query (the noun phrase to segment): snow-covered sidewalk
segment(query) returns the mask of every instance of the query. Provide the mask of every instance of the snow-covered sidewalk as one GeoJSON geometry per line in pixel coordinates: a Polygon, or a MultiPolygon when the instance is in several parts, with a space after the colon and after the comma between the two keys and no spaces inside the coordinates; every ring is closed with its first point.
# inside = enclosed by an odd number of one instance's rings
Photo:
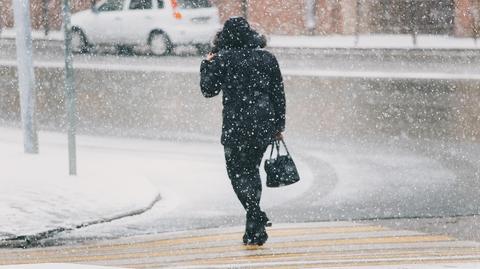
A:
{"type": "MultiPolygon", "coordinates": [[[[57,41],[63,41],[64,36],[63,35],[63,31],[50,31],[46,36],[44,31],[40,30],[34,30],[30,33],[32,34],[32,39],[35,40],[57,41]]],[[[0,38],[5,39],[15,39],[16,35],[16,31],[15,28],[4,28],[6,29],[1,29],[0,34],[0,38]]]]}
{"type": "Polygon", "coordinates": [[[274,35],[269,37],[269,46],[276,48],[300,48],[323,49],[333,48],[352,49],[454,49],[480,49],[480,40],[476,42],[473,38],[464,38],[442,35],[417,35],[415,44],[413,35],[392,35],[372,34],[370,35],[359,35],[358,37],[350,35],[313,36],[278,36],[274,35]]]}
{"type": "Polygon", "coordinates": [[[73,177],[68,176],[67,153],[64,143],[40,148],[40,154],[36,155],[23,154],[22,138],[20,130],[0,128],[1,137],[0,144],[0,185],[0,240],[20,236],[29,236],[57,229],[69,229],[85,224],[101,222],[141,213],[153,206],[159,199],[160,195],[158,189],[147,180],[133,173],[127,174],[115,167],[114,160],[100,160],[94,150],[82,152],[79,176],[73,177]],[[99,161],[104,164],[98,166],[99,161]]]}
{"type": "MultiPolygon", "coordinates": [[[[0,159],[2,167],[9,167],[0,170],[1,183],[9,189],[0,189],[0,230],[5,238],[9,233],[15,235],[65,227],[72,227],[97,218],[107,218],[146,207],[161,193],[161,200],[145,213],[54,235],[49,239],[56,240],[113,237],[150,234],[168,231],[214,227],[231,224],[231,219],[244,218],[243,209],[234,194],[226,173],[222,146],[217,142],[218,138],[212,138],[213,143],[186,141],[165,141],[89,136],[79,135],[77,139],[78,145],[78,178],[68,177],[66,134],[39,131],[40,154],[36,156],[25,155],[22,151],[22,134],[20,130],[0,127],[0,159]],[[4,218],[6,212],[13,217],[4,218]],[[7,170],[10,177],[6,180],[7,170]],[[15,200],[20,206],[14,205],[15,200]]],[[[266,210],[297,199],[310,189],[313,181],[313,174],[308,165],[298,156],[296,163],[302,175],[302,182],[286,188],[276,189],[264,188],[262,205],[266,210]]],[[[261,177],[265,179],[263,168],[261,177]]],[[[291,150],[295,155],[295,146],[291,150]]]]}
{"type": "MultiPolygon", "coordinates": [[[[320,49],[333,48],[356,49],[480,49],[480,40],[476,40],[472,38],[464,38],[445,35],[416,35],[416,44],[413,35],[400,34],[396,35],[382,34],[363,34],[358,36],[352,35],[336,35],[312,36],[268,35],[269,47],[274,48],[303,48],[320,49]]],[[[42,30],[32,31],[32,39],[36,40],[59,41],[63,41],[63,32],[59,31],[52,31],[46,36],[42,30]]],[[[7,39],[11,39],[15,38],[15,29],[8,28],[0,30],[0,38],[7,39]]]]}

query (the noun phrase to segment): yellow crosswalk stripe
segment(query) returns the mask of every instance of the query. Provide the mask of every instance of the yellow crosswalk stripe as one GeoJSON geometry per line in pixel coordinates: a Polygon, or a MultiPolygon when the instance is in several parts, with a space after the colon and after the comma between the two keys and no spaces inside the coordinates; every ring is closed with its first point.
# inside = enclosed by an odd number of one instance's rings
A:
{"type": "MultiPolygon", "coordinates": [[[[96,245],[76,246],[69,247],[70,251],[80,252],[81,251],[89,252],[93,250],[96,251],[112,250],[138,248],[156,248],[164,246],[165,247],[184,244],[197,244],[203,242],[216,242],[230,240],[239,240],[243,234],[239,232],[234,233],[227,233],[198,236],[183,237],[171,239],[149,240],[138,242],[111,244],[96,245]]],[[[290,237],[314,234],[350,233],[385,231],[388,229],[380,226],[348,226],[346,227],[340,227],[298,228],[276,229],[269,230],[269,235],[272,237],[290,237]]],[[[56,249],[50,251],[48,250],[32,251],[28,254],[35,255],[51,255],[51,251],[55,253],[56,249]]],[[[20,255],[24,252],[17,252],[20,255]]],[[[9,252],[14,255],[15,252],[9,252]]]]}
{"type": "Polygon", "coordinates": [[[277,255],[256,255],[240,257],[227,257],[195,260],[186,262],[176,263],[176,265],[202,265],[207,264],[211,265],[216,264],[246,263],[264,261],[285,261],[301,259],[305,261],[310,260],[324,260],[341,259],[345,260],[366,259],[379,259],[408,258],[435,257],[467,256],[474,255],[480,257],[480,248],[475,251],[463,251],[459,252],[445,251],[424,251],[426,252],[418,251],[403,251],[384,253],[379,252],[377,253],[338,253],[334,254],[330,253],[324,253],[324,254],[316,252],[300,253],[288,253],[277,255]]]}
{"type": "MultiPolygon", "coordinates": [[[[93,250],[97,252],[102,251],[138,248],[154,248],[176,246],[186,244],[197,244],[203,242],[217,242],[230,240],[237,241],[242,237],[243,233],[225,233],[223,234],[219,234],[200,236],[193,236],[169,239],[151,240],[139,242],[116,244],[100,245],[74,246],[70,247],[66,255],[71,255],[72,252],[80,253],[83,251],[88,254],[93,250]]],[[[386,228],[378,226],[349,226],[347,227],[324,227],[307,229],[303,228],[277,229],[273,229],[269,231],[270,237],[292,237],[312,234],[313,235],[323,234],[344,233],[375,232],[386,231],[386,228]]],[[[44,256],[52,256],[52,251],[57,255],[61,255],[56,248],[51,250],[32,251],[27,254],[39,257],[44,256]]],[[[9,255],[17,254],[18,256],[25,254],[24,250],[19,252],[10,252],[9,255]]],[[[3,256],[0,252],[0,258],[3,256]]]]}
{"type": "MultiPolygon", "coordinates": [[[[470,257],[462,258],[454,257],[446,259],[419,258],[417,259],[399,260],[379,261],[371,261],[367,260],[359,261],[331,261],[306,263],[301,261],[296,263],[281,262],[270,264],[255,264],[251,263],[241,264],[234,263],[230,264],[224,264],[224,267],[215,267],[218,268],[225,268],[272,269],[272,268],[279,269],[310,268],[329,268],[333,267],[338,268],[346,267],[350,268],[355,267],[378,266],[403,265],[439,264],[449,264],[472,263],[480,263],[480,257],[470,257]]],[[[204,266],[200,264],[188,267],[183,265],[178,266],[162,264],[134,264],[130,265],[122,265],[126,268],[144,269],[157,268],[188,268],[192,269],[209,268],[209,269],[214,268],[215,265],[206,265],[204,266]]]]}
{"type": "Polygon", "coordinates": [[[64,246],[40,249],[14,250],[0,250],[0,265],[8,265],[30,263],[79,263],[122,266],[128,268],[233,268],[314,268],[343,267],[438,263],[453,263],[480,262],[480,244],[458,241],[448,236],[427,234],[405,231],[397,231],[379,226],[344,223],[322,224],[285,225],[267,230],[272,240],[262,247],[247,247],[242,245],[240,240],[243,234],[240,229],[218,229],[171,233],[129,238],[100,243],[75,246],[64,246]]]}
{"type": "MultiPolygon", "coordinates": [[[[151,252],[104,255],[78,256],[50,257],[41,257],[35,256],[35,262],[49,263],[56,262],[87,262],[113,260],[149,258],[156,257],[177,256],[186,255],[216,253],[221,254],[221,253],[246,250],[243,245],[237,244],[238,245],[215,247],[208,247],[204,248],[200,245],[195,248],[185,249],[174,249],[151,252]]],[[[374,237],[361,238],[339,239],[311,240],[307,241],[298,241],[282,243],[272,243],[267,245],[262,249],[274,249],[302,247],[315,247],[331,245],[345,245],[368,244],[385,244],[431,242],[448,241],[453,240],[449,237],[445,236],[432,236],[417,235],[413,236],[374,237]]],[[[21,257],[4,261],[0,261],[3,264],[20,264],[33,255],[29,255],[29,257],[21,257]]]]}
{"type": "MultiPolygon", "coordinates": [[[[304,260],[310,257],[338,258],[355,257],[369,258],[390,257],[409,257],[410,254],[412,257],[419,256],[431,256],[442,257],[455,256],[480,255],[480,247],[476,248],[466,247],[448,247],[435,249],[425,248],[415,248],[405,249],[401,248],[395,249],[360,249],[349,251],[335,251],[315,250],[309,249],[308,251],[295,249],[287,249],[283,251],[274,250],[268,253],[264,252],[252,252],[251,254],[239,253],[222,253],[219,257],[211,258],[190,258],[184,257],[182,261],[178,262],[171,262],[172,264],[179,265],[208,264],[220,264],[227,263],[231,261],[240,262],[252,262],[273,260],[277,259],[286,260],[300,258],[304,260]]],[[[123,263],[122,267],[135,267],[135,264],[123,263]]]]}
{"type": "MultiPolygon", "coordinates": [[[[348,268],[355,267],[380,266],[403,265],[411,265],[434,264],[447,264],[470,263],[480,263],[480,258],[464,259],[453,259],[445,259],[441,260],[435,259],[424,259],[404,261],[362,261],[341,263],[337,262],[327,263],[322,263],[300,264],[263,266],[254,267],[257,269],[284,269],[307,268],[329,268],[336,267],[334,268],[350,267],[348,268]]],[[[134,268],[162,268],[154,265],[154,267],[131,267],[134,268]]]]}

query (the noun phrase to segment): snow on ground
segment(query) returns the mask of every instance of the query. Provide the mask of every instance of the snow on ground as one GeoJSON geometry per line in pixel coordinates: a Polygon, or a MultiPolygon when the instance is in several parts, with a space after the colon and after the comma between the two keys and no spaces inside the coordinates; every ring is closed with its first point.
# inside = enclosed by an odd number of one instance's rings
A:
{"type": "MultiPolygon", "coordinates": [[[[59,41],[63,40],[64,36],[62,31],[49,31],[48,36],[47,34],[46,36],[44,31],[36,30],[32,30],[31,35],[32,35],[32,39],[37,40],[44,40],[59,41]]],[[[6,38],[11,39],[15,38],[16,34],[16,30],[13,28],[4,28],[6,29],[1,29],[0,34],[0,38],[6,38]]]]}
{"type": "Polygon", "coordinates": [[[474,38],[463,38],[441,35],[418,35],[415,45],[414,38],[410,35],[389,35],[373,34],[371,35],[359,35],[358,37],[346,35],[320,36],[276,36],[278,35],[269,36],[269,46],[283,48],[337,48],[380,49],[410,49],[414,48],[421,49],[480,49],[480,42],[475,42],[474,38]]]}
{"type": "Polygon", "coordinates": [[[17,235],[30,235],[58,228],[69,228],[86,223],[99,221],[131,214],[148,209],[159,199],[158,189],[148,180],[134,173],[126,173],[115,168],[115,159],[101,160],[97,157],[94,151],[82,152],[79,161],[79,175],[75,177],[68,176],[67,154],[66,147],[60,144],[40,148],[40,154],[36,155],[24,154],[21,134],[18,130],[0,129],[0,161],[2,168],[0,172],[0,215],[0,239],[17,235]],[[99,161],[103,162],[102,166],[97,165],[99,161]]]}
{"type": "MultiPolygon", "coordinates": [[[[18,191],[22,195],[9,195],[9,201],[17,197],[21,203],[20,207],[1,201],[0,213],[16,211],[23,220],[0,218],[0,231],[14,233],[18,229],[26,230],[26,224],[18,227],[17,223],[27,222],[31,230],[39,231],[35,227],[51,228],[60,225],[79,224],[80,217],[85,218],[93,216],[100,217],[110,212],[99,211],[99,207],[106,211],[107,206],[127,206],[136,201],[148,202],[159,191],[162,200],[143,214],[81,229],[76,231],[82,235],[95,236],[109,236],[151,233],[156,232],[156,223],[160,225],[166,218],[215,218],[221,216],[243,215],[244,212],[233,191],[226,173],[222,147],[216,138],[215,143],[204,143],[179,141],[159,141],[82,136],[77,136],[79,180],[66,176],[68,170],[67,163],[66,135],[40,131],[40,154],[36,156],[25,156],[22,152],[21,130],[0,127],[0,160],[9,166],[9,174],[19,178],[14,172],[24,167],[30,168],[20,173],[29,175],[48,171],[59,178],[38,179],[37,182],[48,182],[48,185],[34,183],[33,188],[28,186],[29,181],[19,182],[28,189],[6,191],[2,188],[0,196],[18,191]],[[49,191],[58,195],[55,199],[41,194],[49,191]],[[145,193],[140,199],[133,193],[125,193],[122,191],[134,191],[138,194],[145,193]],[[78,187],[86,193],[82,198],[76,191],[78,187]],[[45,205],[39,213],[37,203],[45,205]],[[28,218],[29,212],[36,214],[34,219],[28,218]],[[18,162],[25,159],[29,165],[23,165],[18,162]],[[139,230],[135,230],[141,223],[146,224],[139,230]],[[98,187],[93,181],[99,179],[98,187]],[[61,185],[74,180],[70,185],[61,185]],[[60,190],[67,192],[60,196],[60,190]],[[65,188],[73,185],[77,188],[65,188]]],[[[299,197],[309,189],[313,180],[311,170],[299,159],[296,164],[302,172],[302,181],[287,188],[277,189],[265,188],[262,204],[264,208],[270,208],[299,197]]],[[[0,175],[3,181],[5,172],[0,170],[0,175]]]]}
{"type": "MultiPolygon", "coordinates": [[[[399,35],[379,34],[366,34],[357,36],[349,35],[308,36],[269,35],[269,46],[281,48],[362,48],[366,49],[371,48],[406,49],[414,48],[429,49],[480,49],[480,42],[476,42],[474,38],[463,38],[444,35],[417,35],[416,40],[416,45],[412,35],[398,34],[399,35]]],[[[32,39],[36,40],[63,41],[63,32],[57,31],[50,31],[48,35],[44,35],[44,31],[34,30],[32,33],[32,39]]],[[[6,38],[11,39],[16,37],[15,29],[8,28],[0,30],[0,38],[6,38]]]]}
{"type": "MultiPolygon", "coordinates": [[[[480,75],[476,73],[455,73],[444,71],[399,71],[394,69],[390,70],[359,71],[337,70],[327,70],[315,68],[302,69],[294,68],[284,68],[281,73],[285,76],[300,76],[311,77],[334,78],[351,78],[374,79],[402,79],[425,80],[480,80],[480,75]]],[[[76,69],[80,69],[104,71],[123,71],[152,72],[187,73],[198,74],[198,66],[169,66],[142,64],[135,64],[135,65],[120,63],[102,63],[93,61],[89,59],[89,62],[78,62],[74,64],[76,69]]],[[[64,68],[64,62],[56,61],[36,61],[33,66],[40,68],[64,68]]],[[[0,60],[0,66],[16,66],[17,62],[13,60],[0,60]]]]}

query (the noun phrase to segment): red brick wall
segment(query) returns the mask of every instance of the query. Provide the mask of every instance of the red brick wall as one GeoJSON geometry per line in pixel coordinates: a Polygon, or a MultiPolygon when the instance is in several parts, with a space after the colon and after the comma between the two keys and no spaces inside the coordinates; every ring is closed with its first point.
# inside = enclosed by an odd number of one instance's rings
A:
{"type": "Polygon", "coordinates": [[[342,6],[340,1],[322,0],[317,0],[316,10],[317,20],[317,26],[314,33],[322,35],[335,33],[336,34],[343,33],[343,22],[344,20],[342,14],[342,6]]]}
{"type": "Polygon", "coordinates": [[[13,13],[11,3],[13,2],[5,0],[0,0],[0,26],[1,28],[8,27],[12,27],[13,23],[13,13]]]}
{"type": "MultiPolygon", "coordinates": [[[[247,16],[252,26],[266,33],[281,34],[300,34],[305,32],[304,19],[304,0],[291,0],[287,1],[283,0],[247,0],[247,16]]],[[[222,22],[232,16],[243,16],[242,1],[222,0],[212,0],[219,8],[221,18],[222,22]]]]}
{"type": "MultiPolygon", "coordinates": [[[[61,14],[61,8],[62,0],[48,0],[48,6],[49,24],[52,29],[60,29],[62,21],[61,14]]],[[[15,0],[0,0],[0,27],[13,27],[14,25],[13,10],[11,5],[11,1],[17,1],[15,0]]],[[[43,0],[30,0],[30,6],[32,27],[35,29],[43,29],[43,0]]],[[[91,0],[75,0],[71,1],[72,5],[72,10],[73,12],[84,9],[89,8],[91,4],[91,0]]]]}
{"type": "Polygon", "coordinates": [[[474,34],[479,35],[480,19],[480,0],[456,0],[456,10],[455,33],[458,36],[473,36],[474,34]]]}
{"type": "MultiPolygon", "coordinates": [[[[305,25],[305,0],[247,0],[248,6],[248,16],[252,25],[262,31],[272,34],[308,34],[305,25]]],[[[317,23],[313,33],[318,35],[333,34],[353,34],[356,22],[354,6],[357,0],[317,0],[316,13],[317,23]]],[[[480,0],[456,0],[455,35],[460,36],[473,36],[476,30],[478,36],[480,32],[480,0]]],[[[242,4],[243,0],[212,0],[219,8],[222,22],[231,16],[243,15],[242,4]]],[[[11,4],[11,0],[0,0],[0,28],[13,27],[13,14],[11,4]]],[[[49,0],[49,20],[52,29],[59,29],[61,25],[61,0],[49,0]]],[[[43,15],[43,0],[31,0],[32,25],[34,29],[43,29],[42,19],[43,15]]],[[[89,8],[92,0],[72,0],[73,11],[89,8]]],[[[362,14],[367,17],[360,20],[360,29],[362,33],[367,33],[371,30],[364,20],[375,15],[363,12],[362,14]]]]}
{"type": "Polygon", "coordinates": [[[241,1],[239,0],[234,1],[230,0],[212,0],[212,3],[216,5],[219,9],[219,11],[222,22],[232,16],[238,16],[242,15],[242,10],[241,1]]]}
{"type": "Polygon", "coordinates": [[[305,33],[305,23],[304,12],[305,8],[303,0],[292,0],[288,1],[280,0],[257,0],[255,1],[251,0],[248,9],[248,16],[250,23],[265,32],[275,34],[300,34],[305,33]]]}

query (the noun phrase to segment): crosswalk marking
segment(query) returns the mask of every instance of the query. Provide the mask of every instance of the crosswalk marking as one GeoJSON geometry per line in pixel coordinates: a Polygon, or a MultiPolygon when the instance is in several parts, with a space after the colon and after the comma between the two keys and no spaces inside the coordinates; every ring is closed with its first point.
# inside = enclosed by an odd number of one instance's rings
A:
{"type": "MultiPolygon", "coordinates": [[[[167,250],[153,252],[124,254],[102,255],[76,256],[54,257],[38,258],[37,262],[65,262],[67,259],[73,262],[79,262],[105,260],[126,259],[169,256],[190,255],[195,254],[220,253],[226,253],[246,249],[243,245],[237,243],[234,245],[215,247],[210,247],[204,248],[200,245],[195,248],[167,250]]],[[[267,245],[265,247],[279,249],[284,248],[307,247],[312,247],[330,245],[344,245],[367,244],[390,243],[432,242],[452,240],[450,237],[442,236],[420,236],[417,235],[413,236],[374,237],[366,238],[335,239],[301,241],[297,241],[282,243],[272,243],[267,245]]],[[[21,263],[23,259],[17,259],[18,263],[21,263]]]]}
{"type": "MultiPolygon", "coordinates": [[[[133,246],[140,248],[148,248],[166,246],[173,246],[181,244],[205,242],[218,242],[228,240],[233,240],[238,241],[238,238],[243,235],[239,231],[234,233],[216,234],[211,234],[203,236],[191,236],[172,239],[161,239],[155,240],[149,239],[145,241],[116,244],[89,245],[87,246],[72,246],[69,250],[77,252],[94,250],[97,251],[112,250],[130,248],[133,246]]],[[[278,236],[289,237],[316,234],[324,234],[341,233],[345,234],[352,233],[366,232],[385,231],[385,227],[375,226],[368,226],[351,226],[335,227],[305,228],[274,229],[268,233],[272,237],[278,236]]],[[[46,250],[39,251],[33,251],[28,254],[49,255],[50,251],[46,250]]],[[[52,247],[53,252],[57,250],[52,247]]]]}
{"type": "MultiPolygon", "coordinates": [[[[352,267],[360,269],[367,266],[387,266],[396,265],[400,266],[405,265],[423,265],[442,264],[449,265],[447,264],[476,263],[480,264],[480,257],[469,259],[470,258],[461,259],[431,259],[429,258],[413,260],[415,259],[393,259],[388,261],[376,260],[361,260],[346,262],[341,261],[343,260],[321,262],[323,261],[311,261],[283,262],[261,263],[250,263],[245,265],[231,264],[213,265],[203,266],[199,265],[191,266],[184,266],[160,267],[157,265],[150,265],[134,267],[139,269],[156,268],[163,268],[176,269],[180,268],[185,269],[195,269],[234,268],[277,269],[309,268],[352,268],[352,267]]],[[[396,267],[399,268],[403,269],[405,267],[396,267]]]]}
{"type": "Polygon", "coordinates": [[[118,266],[129,268],[303,268],[363,266],[378,265],[426,264],[479,262],[480,269],[480,243],[459,241],[447,236],[426,234],[417,232],[392,230],[385,227],[351,223],[314,223],[281,225],[269,230],[270,239],[265,246],[251,248],[241,245],[242,228],[220,229],[167,233],[158,235],[135,237],[77,246],[64,246],[40,249],[14,250],[0,250],[0,265],[32,263],[81,263],[118,266]]]}
{"type": "Polygon", "coordinates": [[[178,264],[190,265],[201,264],[221,264],[237,262],[238,263],[246,263],[254,261],[264,261],[287,260],[291,260],[300,258],[305,261],[310,260],[329,260],[341,258],[343,260],[373,259],[381,259],[407,258],[430,257],[450,257],[453,255],[470,255],[476,258],[480,258],[480,251],[478,250],[473,252],[455,252],[453,253],[448,251],[440,252],[402,252],[386,253],[364,254],[348,254],[342,253],[336,254],[308,253],[296,253],[294,254],[288,253],[280,255],[258,255],[243,257],[216,258],[196,260],[178,264]]]}
{"type": "MultiPolygon", "coordinates": [[[[455,262],[460,259],[468,261],[480,259],[480,250],[473,252],[461,252],[451,253],[447,251],[441,252],[402,252],[396,253],[356,255],[351,254],[339,253],[336,255],[316,253],[285,254],[277,255],[258,255],[239,257],[200,259],[175,263],[175,266],[180,268],[194,266],[201,267],[206,265],[210,266],[223,265],[247,265],[252,266],[258,262],[263,265],[280,261],[284,263],[295,262],[300,260],[304,263],[313,261],[317,263],[324,262],[322,263],[335,261],[335,265],[343,263],[356,261],[358,263],[362,262],[376,263],[380,261],[422,261],[443,259],[444,260],[455,258],[455,262]]],[[[123,264],[124,267],[146,268],[159,266],[158,262],[157,264],[123,264]]],[[[168,265],[163,263],[163,266],[168,265]]]]}

